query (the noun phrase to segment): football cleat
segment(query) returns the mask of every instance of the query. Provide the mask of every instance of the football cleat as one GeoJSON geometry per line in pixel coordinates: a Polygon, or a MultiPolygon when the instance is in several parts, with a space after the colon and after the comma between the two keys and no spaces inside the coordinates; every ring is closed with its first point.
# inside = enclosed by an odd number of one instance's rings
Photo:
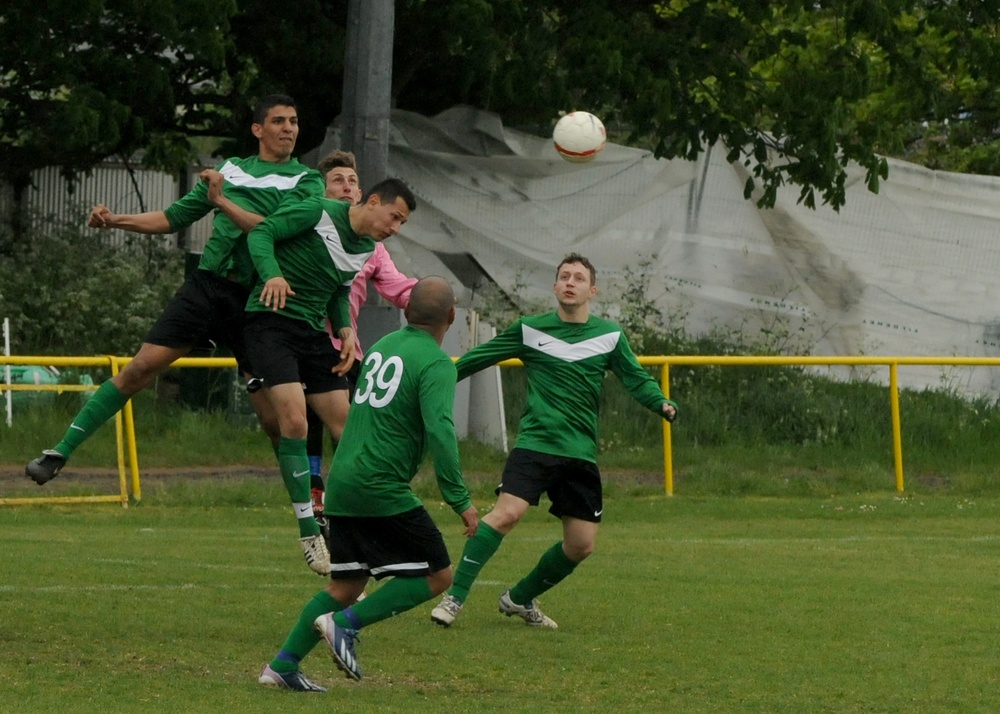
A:
{"type": "Polygon", "coordinates": [[[56,477],[67,462],[67,458],[58,452],[53,450],[44,450],[42,455],[28,463],[25,469],[26,475],[33,480],[36,484],[41,485],[56,477]]]}
{"type": "Polygon", "coordinates": [[[557,623],[539,610],[537,600],[533,600],[529,606],[524,606],[516,604],[510,599],[510,591],[508,590],[501,595],[498,605],[499,612],[509,617],[514,616],[520,617],[529,625],[535,627],[545,627],[555,629],[558,627],[557,623]]]}
{"type": "Polygon", "coordinates": [[[315,572],[322,575],[329,575],[331,566],[329,553],[324,536],[320,533],[315,535],[303,537],[299,539],[306,561],[310,568],[315,572]]]}
{"type": "Polygon", "coordinates": [[[441,601],[431,612],[431,617],[432,621],[444,627],[448,627],[452,624],[459,614],[463,606],[462,602],[452,595],[445,594],[441,601]]]}
{"type": "Polygon", "coordinates": [[[259,676],[258,682],[263,685],[302,692],[325,693],[327,689],[312,682],[299,671],[280,673],[273,670],[267,663],[259,676]]]}
{"type": "Polygon", "coordinates": [[[335,623],[332,612],[317,617],[314,624],[318,632],[323,636],[330,648],[332,657],[335,664],[349,679],[360,680],[362,676],[354,645],[358,639],[358,634],[357,630],[341,627],[335,623]]]}

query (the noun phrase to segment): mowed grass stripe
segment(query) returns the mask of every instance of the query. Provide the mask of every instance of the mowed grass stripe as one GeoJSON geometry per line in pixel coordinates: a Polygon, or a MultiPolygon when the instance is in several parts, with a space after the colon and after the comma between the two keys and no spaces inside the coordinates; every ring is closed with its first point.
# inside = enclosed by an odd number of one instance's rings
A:
{"type": "MultiPolygon", "coordinates": [[[[535,508],[490,561],[459,620],[447,631],[430,624],[428,605],[364,630],[358,650],[366,678],[358,685],[342,679],[321,647],[303,662],[304,672],[333,689],[326,699],[265,690],[255,683],[260,668],[277,650],[305,602],[324,584],[302,562],[289,508],[208,508],[168,500],[126,510],[99,506],[0,509],[0,541],[4,543],[0,636],[3,688],[0,711],[120,712],[197,711],[397,711],[558,712],[565,711],[788,712],[1000,712],[996,561],[1000,551],[1000,499],[925,498],[922,505],[885,496],[844,499],[610,498],[596,553],[563,584],[541,597],[541,607],[561,625],[557,631],[536,631],[497,613],[495,600],[561,535],[557,521],[535,508]]],[[[464,541],[456,515],[434,503],[429,504],[457,560],[464,541]]]]}

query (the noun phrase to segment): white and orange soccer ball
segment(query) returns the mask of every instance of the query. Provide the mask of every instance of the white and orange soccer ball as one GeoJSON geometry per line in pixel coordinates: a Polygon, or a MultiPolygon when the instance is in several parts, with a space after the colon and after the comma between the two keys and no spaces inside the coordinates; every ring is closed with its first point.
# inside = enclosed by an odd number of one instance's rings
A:
{"type": "Polygon", "coordinates": [[[566,114],[559,119],[553,131],[553,141],[556,150],[563,159],[576,163],[591,162],[604,147],[606,142],[606,130],[601,120],[591,113],[580,111],[573,111],[566,114]]]}

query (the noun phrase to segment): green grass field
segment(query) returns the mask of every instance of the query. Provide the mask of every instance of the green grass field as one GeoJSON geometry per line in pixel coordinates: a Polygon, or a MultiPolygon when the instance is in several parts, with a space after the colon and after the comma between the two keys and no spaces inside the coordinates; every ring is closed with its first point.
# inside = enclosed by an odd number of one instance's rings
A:
{"type": "MultiPolygon", "coordinates": [[[[332,688],[326,696],[265,690],[255,676],[283,640],[303,604],[324,582],[307,569],[298,550],[292,514],[277,479],[167,482],[149,490],[141,506],[125,509],[112,505],[6,507],[0,510],[0,540],[4,548],[0,586],[0,712],[263,712],[267,711],[448,712],[804,712],[1000,712],[996,562],[1000,553],[1000,498],[944,495],[836,495],[828,498],[628,495],[625,488],[609,497],[597,551],[572,577],[542,598],[542,608],[560,624],[558,631],[538,631],[496,613],[496,600],[558,536],[558,524],[541,509],[534,509],[490,562],[457,624],[446,631],[429,622],[430,604],[364,630],[358,651],[366,678],[359,684],[345,680],[321,647],[302,663],[307,675],[332,688]]],[[[458,518],[434,500],[427,502],[457,558],[462,543],[458,518]]],[[[491,505],[486,488],[476,488],[481,513],[491,505]]]]}

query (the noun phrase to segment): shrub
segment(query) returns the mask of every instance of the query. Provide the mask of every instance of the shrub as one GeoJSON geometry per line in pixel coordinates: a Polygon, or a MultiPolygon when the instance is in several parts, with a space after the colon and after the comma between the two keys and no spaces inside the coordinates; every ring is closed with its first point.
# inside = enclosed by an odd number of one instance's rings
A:
{"type": "Polygon", "coordinates": [[[11,319],[11,349],[14,354],[82,355],[103,354],[133,354],[183,278],[183,252],[161,247],[153,237],[137,236],[122,246],[112,246],[97,232],[78,228],[85,222],[81,219],[76,225],[50,225],[36,229],[24,239],[15,241],[9,235],[2,238],[4,258],[0,263],[0,314],[11,319]]]}

